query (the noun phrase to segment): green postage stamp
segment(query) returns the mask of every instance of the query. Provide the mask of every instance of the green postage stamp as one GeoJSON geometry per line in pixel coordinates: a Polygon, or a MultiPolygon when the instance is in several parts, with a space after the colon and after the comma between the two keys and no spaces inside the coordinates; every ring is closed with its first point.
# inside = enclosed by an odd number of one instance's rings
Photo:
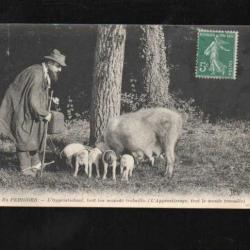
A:
{"type": "Polygon", "coordinates": [[[236,79],[237,75],[237,63],[238,35],[238,31],[226,31],[212,30],[198,29],[198,40],[197,45],[196,64],[196,68],[195,75],[197,78],[214,79],[236,79]]]}

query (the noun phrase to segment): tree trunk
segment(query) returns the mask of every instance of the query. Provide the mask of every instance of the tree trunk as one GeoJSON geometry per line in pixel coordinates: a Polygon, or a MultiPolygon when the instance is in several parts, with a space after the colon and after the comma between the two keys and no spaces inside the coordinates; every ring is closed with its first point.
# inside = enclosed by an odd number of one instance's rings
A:
{"type": "Polygon", "coordinates": [[[141,56],[144,61],[143,80],[144,78],[144,89],[148,96],[148,102],[156,106],[162,106],[167,103],[168,99],[169,75],[169,69],[167,65],[166,52],[165,39],[164,37],[163,26],[159,25],[141,25],[142,33],[142,51],[141,56]]]}
{"type": "Polygon", "coordinates": [[[121,90],[124,59],[124,55],[126,35],[126,30],[124,25],[99,25],[97,33],[97,41],[95,57],[95,67],[93,79],[93,84],[91,106],[90,131],[90,143],[92,146],[95,142],[100,140],[104,130],[110,118],[120,115],[121,90]]]}

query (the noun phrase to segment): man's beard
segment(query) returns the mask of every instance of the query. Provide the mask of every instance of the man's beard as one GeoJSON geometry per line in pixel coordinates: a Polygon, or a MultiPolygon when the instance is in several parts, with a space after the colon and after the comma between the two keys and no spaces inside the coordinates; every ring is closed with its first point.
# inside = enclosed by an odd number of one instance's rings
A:
{"type": "Polygon", "coordinates": [[[48,73],[50,78],[53,82],[57,82],[58,81],[58,77],[59,73],[55,72],[51,71],[53,70],[48,70],[48,73]]]}

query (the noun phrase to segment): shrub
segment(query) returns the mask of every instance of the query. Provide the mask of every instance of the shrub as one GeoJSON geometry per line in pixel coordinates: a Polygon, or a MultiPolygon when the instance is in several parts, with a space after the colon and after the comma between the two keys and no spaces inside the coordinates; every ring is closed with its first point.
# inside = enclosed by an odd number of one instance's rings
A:
{"type": "Polygon", "coordinates": [[[89,120],[89,112],[90,111],[86,110],[80,113],[76,112],[73,100],[71,97],[72,96],[68,96],[66,107],[65,123],[65,127],[68,129],[72,128],[72,127],[77,121],[82,120],[89,120]]]}
{"type": "Polygon", "coordinates": [[[149,102],[146,93],[140,93],[142,94],[137,93],[136,89],[134,84],[131,84],[131,88],[130,92],[126,92],[122,94],[121,99],[121,113],[133,112],[138,110],[142,108],[146,108],[159,107],[159,106],[168,108],[177,111],[181,113],[185,121],[199,123],[203,122],[207,123],[209,117],[205,117],[203,112],[195,105],[195,100],[191,98],[186,100],[180,98],[182,92],[176,93],[170,93],[167,99],[156,103],[149,102]]]}
{"type": "Polygon", "coordinates": [[[132,84],[130,86],[130,92],[126,92],[121,94],[121,113],[133,112],[138,110],[146,105],[147,101],[146,96],[144,93],[140,94],[137,93],[135,85],[132,80],[132,84]]]}
{"type": "Polygon", "coordinates": [[[65,116],[66,121],[71,121],[73,118],[74,110],[74,106],[73,101],[71,97],[72,96],[68,96],[67,100],[66,109],[66,118],[65,116]]]}

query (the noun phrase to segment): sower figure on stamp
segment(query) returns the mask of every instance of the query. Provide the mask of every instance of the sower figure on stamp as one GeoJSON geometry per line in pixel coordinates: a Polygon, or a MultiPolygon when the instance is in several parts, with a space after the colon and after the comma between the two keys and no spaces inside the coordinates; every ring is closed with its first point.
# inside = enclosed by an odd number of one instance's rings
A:
{"type": "Polygon", "coordinates": [[[49,89],[52,81],[57,81],[59,72],[61,72],[62,67],[66,66],[65,61],[65,56],[58,50],[54,49],[49,56],[45,56],[42,64],[33,65],[25,69],[16,77],[14,81],[9,87],[6,92],[0,108],[0,124],[8,135],[15,141],[17,154],[21,170],[24,175],[29,175],[35,177],[37,172],[41,167],[40,153],[43,147],[45,130],[45,122],[51,120],[51,114],[48,110],[49,96],[49,89]]]}
{"type": "Polygon", "coordinates": [[[226,68],[226,67],[219,59],[219,50],[228,51],[226,52],[231,51],[222,46],[227,43],[221,39],[216,35],[214,41],[208,46],[204,52],[204,53],[206,56],[210,56],[210,64],[209,71],[211,71],[213,75],[214,74],[217,72],[222,73],[224,76],[226,68]]]}

